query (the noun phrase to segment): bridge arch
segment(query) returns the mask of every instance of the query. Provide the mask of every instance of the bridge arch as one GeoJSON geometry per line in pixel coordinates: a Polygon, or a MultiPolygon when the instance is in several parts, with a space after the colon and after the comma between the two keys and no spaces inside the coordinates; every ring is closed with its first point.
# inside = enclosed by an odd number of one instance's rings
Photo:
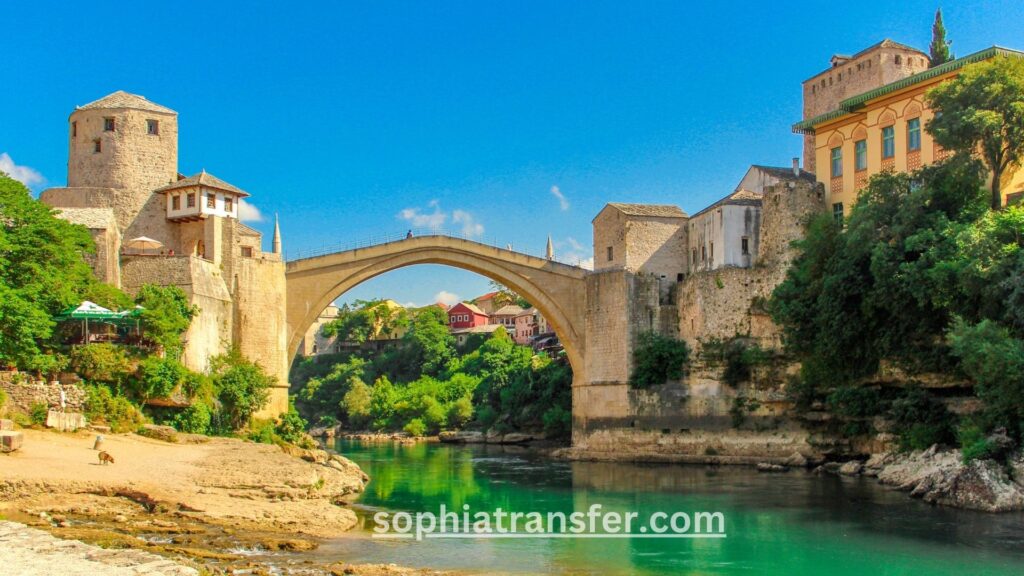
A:
{"type": "Polygon", "coordinates": [[[585,368],[585,278],[587,271],[581,268],[459,238],[437,235],[417,237],[287,262],[286,267],[288,344],[289,358],[294,358],[306,331],[325,308],[345,292],[366,281],[393,270],[419,264],[440,264],[475,272],[507,286],[530,301],[547,320],[561,341],[573,370],[575,382],[582,382],[585,368]]]}

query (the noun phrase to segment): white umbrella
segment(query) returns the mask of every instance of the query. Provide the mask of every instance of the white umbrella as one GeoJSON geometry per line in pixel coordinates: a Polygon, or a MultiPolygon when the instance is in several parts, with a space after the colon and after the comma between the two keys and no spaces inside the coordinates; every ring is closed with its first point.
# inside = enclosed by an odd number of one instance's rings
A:
{"type": "Polygon", "coordinates": [[[127,247],[144,251],[148,249],[153,249],[155,250],[160,248],[164,245],[159,241],[145,236],[141,236],[127,241],[124,245],[127,247]]]}

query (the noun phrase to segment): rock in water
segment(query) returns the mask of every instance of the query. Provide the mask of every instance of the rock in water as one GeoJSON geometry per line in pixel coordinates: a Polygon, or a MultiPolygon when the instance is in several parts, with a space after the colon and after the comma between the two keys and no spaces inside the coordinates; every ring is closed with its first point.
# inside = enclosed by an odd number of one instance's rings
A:
{"type": "Polygon", "coordinates": [[[806,457],[799,452],[794,452],[783,462],[787,466],[797,468],[806,468],[808,465],[808,461],[806,457]]]}
{"type": "Polygon", "coordinates": [[[860,474],[862,470],[863,466],[861,462],[853,460],[845,463],[840,466],[838,471],[840,475],[851,476],[856,476],[860,474]]]}
{"type": "Polygon", "coordinates": [[[999,463],[991,460],[975,460],[965,466],[959,450],[939,451],[933,447],[926,451],[897,456],[880,470],[878,476],[881,483],[894,486],[930,503],[954,507],[994,512],[1024,510],[1024,486],[1014,481],[999,463]]]}

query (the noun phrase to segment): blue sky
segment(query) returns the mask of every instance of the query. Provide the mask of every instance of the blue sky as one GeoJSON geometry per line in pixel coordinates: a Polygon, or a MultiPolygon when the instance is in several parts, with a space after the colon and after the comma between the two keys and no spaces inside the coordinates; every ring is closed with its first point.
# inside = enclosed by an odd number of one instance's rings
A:
{"type": "MultiPolygon", "coordinates": [[[[269,234],[278,212],[287,252],[353,241],[385,233],[403,233],[415,217],[540,254],[550,233],[560,256],[590,257],[592,217],[609,201],[672,203],[692,213],[730,191],[750,164],[788,165],[802,145],[789,126],[801,117],[800,82],[825,68],[832,53],[851,53],[887,37],[927,50],[935,2],[620,2],[260,2],[230,3],[181,1],[162,6],[140,2],[90,2],[88,10],[76,10],[63,2],[7,2],[0,45],[5,90],[0,91],[0,165],[15,165],[36,191],[66,183],[66,118],[73,108],[122,88],[179,111],[179,170],[190,175],[203,168],[249,191],[264,221],[250,223],[269,234]]],[[[964,55],[995,44],[1024,49],[1024,1],[992,0],[942,6],[954,52],[964,55]]],[[[440,266],[421,266],[389,273],[355,288],[343,298],[391,297],[401,302],[427,303],[443,291],[468,299],[488,290],[486,278],[440,266]]]]}

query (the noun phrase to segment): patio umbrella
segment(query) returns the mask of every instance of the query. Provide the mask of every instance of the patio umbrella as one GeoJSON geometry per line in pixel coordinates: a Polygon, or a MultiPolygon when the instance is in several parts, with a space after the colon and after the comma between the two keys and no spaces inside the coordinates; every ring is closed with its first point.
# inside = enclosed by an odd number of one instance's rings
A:
{"type": "Polygon", "coordinates": [[[120,318],[119,314],[96,304],[90,301],[84,301],[79,306],[69,308],[56,316],[54,320],[63,321],[81,320],[83,324],[84,341],[88,342],[88,337],[89,333],[88,326],[90,320],[97,321],[111,321],[120,318]]]}
{"type": "Polygon", "coordinates": [[[136,249],[143,251],[150,249],[156,250],[162,247],[164,245],[159,241],[145,236],[141,236],[127,241],[125,244],[126,247],[136,249]]]}

